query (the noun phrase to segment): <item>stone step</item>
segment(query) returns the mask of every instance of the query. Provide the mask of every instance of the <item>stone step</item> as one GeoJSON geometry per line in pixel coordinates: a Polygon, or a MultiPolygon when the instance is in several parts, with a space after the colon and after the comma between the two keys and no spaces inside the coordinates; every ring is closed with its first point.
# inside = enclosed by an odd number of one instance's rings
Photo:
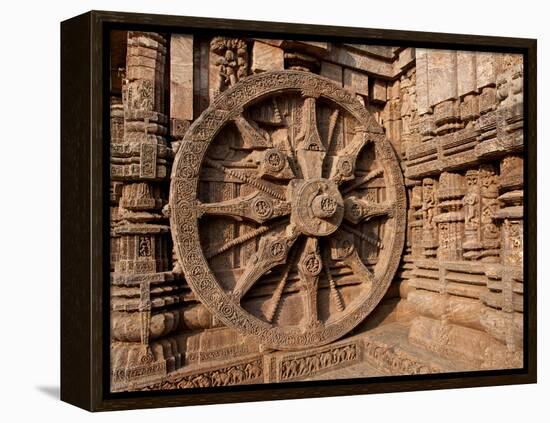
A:
{"type": "Polygon", "coordinates": [[[417,374],[450,372],[471,370],[467,365],[461,362],[446,359],[421,347],[411,344],[408,339],[409,325],[398,322],[394,322],[366,332],[363,336],[364,348],[364,361],[370,366],[379,370],[379,374],[392,375],[417,374]]]}

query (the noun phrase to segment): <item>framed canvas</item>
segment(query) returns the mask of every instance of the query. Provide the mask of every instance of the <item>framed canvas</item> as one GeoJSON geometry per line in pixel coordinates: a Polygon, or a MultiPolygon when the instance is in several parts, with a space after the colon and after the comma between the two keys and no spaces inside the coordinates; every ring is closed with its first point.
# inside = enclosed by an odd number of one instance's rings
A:
{"type": "Polygon", "coordinates": [[[61,399],[92,411],[529,383],[536,379],[536,40],[93,11],[61,23],[61,157],[62,169],[61,399]]]}

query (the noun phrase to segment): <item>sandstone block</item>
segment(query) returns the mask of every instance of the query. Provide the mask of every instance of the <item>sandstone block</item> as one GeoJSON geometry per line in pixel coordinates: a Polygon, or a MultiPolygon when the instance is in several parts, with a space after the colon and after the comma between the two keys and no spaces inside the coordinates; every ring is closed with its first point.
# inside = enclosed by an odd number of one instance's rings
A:
{"type": "Polygon", "coordinates": [[[261,42],[255,41],[253,45],[252,54],[252,63],[251,68],[254,73],[267,71],[280,70],[284,69],[284,51],[280,48],[267,44],[261,42]]]}

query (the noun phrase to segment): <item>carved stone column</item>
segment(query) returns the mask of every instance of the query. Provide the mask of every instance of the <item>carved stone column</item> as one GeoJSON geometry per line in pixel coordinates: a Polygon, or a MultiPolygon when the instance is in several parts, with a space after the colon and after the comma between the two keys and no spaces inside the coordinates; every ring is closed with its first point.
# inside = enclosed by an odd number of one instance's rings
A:
{"type": "Polygon", "coordinates": [[[402,132],[402,140],[401,151],[403,155],[410,148],[419,143],[420,139],[418,131],[418,113],[416,97],[416,69],[412,68],[401,77],[401,108],[402,132]]]}
{"type": "Polygon", "coordinates": [[[457,69],[457,52],[450,50],[428,50],[429,98],[433,109],[435,127],[435,131],[438,136],[444,134],[454,131],[463,127],[460,117],[460,111],[458,98],[457,69]]]}
{"type": "MultiPolygon", "coordinates": [[[[118,249],[119,245],[119,237],[116,232],[116,227],[120,221],[119,214],[119,203],[122,193],[122,182],[111,180],[110,185],[110,254],[111,258],[110,267],[110,271],[113,272],[119,257],[118,249]]],[[[110,136],[112,144],[119,144],[124,142],[124,114],[122,100],[119,96],[111,96],[110,101],[110,136]]]]}
{"type": "Polygon", "coordinates": [[[479,116],[479,100],[477,90],[476,77],[477,73],[476,52],[464,51],[459,51],[457,54],[457,93],[460,99],[460,119],[467,126],[475,126],[475,121],[479,116]]]}
{"type": "MultiPolygon", "coordinates": [[[[396,80],[388,84],[387,92],[388,94],[388,99],[385,105],[384,112],[384,124],[387,136],[396,145],[401,145],[402,126],[401,113],[400,111],[402,107],[400,97],[400,81],[396,80]]],[[[402,150],[403,154],[406,150],[402,150]]]]}
{"type": "Polygon", "coordinates": [[[479,177],[479,171],[476,169],[470,169],[465,173],[466,185],[466,194],[463,198],[463,203],[465,223],[464,232],[463,255],[466,260],[477,260],[480,256],[480,251],[482,247],[481,240],[480,226],[481,206],[481,201],[479,177]]]}
{"type": "Polygon", "coordinates": [[[422,257],[423,253],[422,236],[423,236],[422,227],[423,222],[422,219],[422,186],[413,186],[410,199],[410,212],[409,217],[410,237],[411,253],[412,257],[422,257]]]}
{"type": "Polygon", "coordinates": [[[521,366],[523,358],[523,254],[524,249],[523,238],[523,159],[519,156],[512,155],[504,158],[501,162],[500,167],[499,200],[502,207],[495,215],[496,221],[499,225],[502,242],[502,249],[500,263],[492,266],[488,272],[489,282],[488,287],[490,291],[484,296],[483,301],[487,306],[487,310],[482,316],[482,322],[490,334],[507,346],[505,350],[492,351],[486,360],[494,366],[508,367],[521,366]]]}
{"type": "Polygon", "coordinates": [[[117,211],[117,223],[113,230],[118,247],[114,271],[111,275],[111,335],[113,340],[111,351],[111,387],[113,391],[140,386],[181,365],[176,341],[161,338],[176,329],[179,323],[179,310],[165,308],[180,303],[179,287],[173,284],[170,260],[171,248],[168,224],[161,211],[167,199],[162,195],[161,184],[167,177],[170,152],[166,145],[167,121],[164,108],[164,92],[166,41],[163,36],[153,33],[128,32],[126,67],[126,80],[123,89],[123,137],[121,137],[120,106],[113,107],[111,155],[111,179],[121,187],[117,211]]]}
{"type": "Polygon", "coordinates": [[[477,90],[479,94],[479,111],[481,116],[495,109],[496,103],[495,76],[495,64],[497,55],[493,53],[481,52],[476,52],[476,80],[477,90]]]}
{"type": "Polygon", "coordinates": [[[501,162],[501,171],[499,188],[501,195],[497,198],[502,203],[503,207],[497,212],[496,217],[502,220],[503,238],[504,242],[502,254],[502,262],[509,265],[519,266],[523,266],[523,159],[519,156],[512,155],[504,158],[501,162]]]}
{"type": "Polygon", "coordinates": [[[435,127],[429,95],[428,80],[428,54],[426,49],[416,49],[416,83],[417,103],[419,119],[419,133],[422,141],[427,141],[433,138],[435,134],[435,127]]]}
{"type": "Polygon", "coordinates": [[[422,241],[424,249],[424,255],[428,258],[435,258],[436,256],[438,244],[436,223],[434,220],[437,210],[437,201],[436,192],[437,188],[436,181],[430,178],[425,178],[422,183],[422,218],[423,224],[422,241]]]}
{"type": "Polygon", "coordinates": [[[440,176],[438,192],[437,191],[439,214],[433,219],[437,223],[438,233],[438,240],[439,244],[438,257],[440,261],[456,261],[462,259],[462,243],[464,220],[464,214],[462,210],[462,198],[464,194],[464,186],[463,177],[457,173],[444,172],[440,176]]]}
{"type": "Polygon", "coordinates": [[[479,172],[481,188],[481,204],[480,231],[482,247],[482,260],[489,262],[498,262],[500,242],[500,236],[499,231],[495,223],[494,219],[497,213],[499,204],[497,199],[498,195],[498,177],[493,166],[489,164],[485,164],[480,166],[479,172]]]}
{"type": "Polygon", "coordinates": [[[406,240],[405,247],[401,260],[400,267],[392,286],[394,288],[388,296],[392,295],[403,299],[407,299],[408,294],[410,290],[410,281],[414,276],[414,263],[416,259],[423,257],[423,249],[422,238],[423,234],[422,223],[422,187],[418,181],[406,180],[409,208],[408,208],[406,240]]]}

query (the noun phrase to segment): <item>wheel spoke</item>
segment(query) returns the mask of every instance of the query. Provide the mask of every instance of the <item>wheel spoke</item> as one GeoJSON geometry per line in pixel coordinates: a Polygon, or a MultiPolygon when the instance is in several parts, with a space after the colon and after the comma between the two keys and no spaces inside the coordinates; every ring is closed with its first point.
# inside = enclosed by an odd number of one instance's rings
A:
{"type": "Polygon", "coordinates": [[[329,282],[330,294],[331,299],[335,302],[338,311],[344,311],[344,306],[340,294],[336,286],[332,273],[330,269],[330,253],[326,249],[323,259],[323,266],[328,282],[329,282]]]}
{"type": "Polygon", "coordinates": [[[344,218],[353,224],[357,224],[364,221],[367,221],[374,217],[383,216],[393,216],[393,203],[388,202],[380,203],[373,203],[351,196],[344,200],[345,207],[344,218]]]}
{"type": "Polygon", "coordinates": [[[300,260],[298,264],[298,271],[304,291],[305,299],[304,297],[305,314],[306,328],[314,326],[319,324],[317,303],[319,275],[323,266],[321,257],[319,251],[318,242],[317,238],[312,237],[308,237],[300,260]]]}
{"type": "Polygon", "coordinates": [[[273,197],[283,201],[287,201],[283,194],[268,186],[267,186],[259,180],[237,171],[230,169],[215,161],[206,157],[204,160],[206,164],[223,172],[243,182],[248,184],[261,191],[272,196],[273,197]]]}
{"type": "Polygon", "coordinates": [[[374,281],[374,275],[363,263],[355,246],[353,234],[345,231],[338,231],[330,238],[332,255],[336,258],[342,260],[347,266],[351,268],[352,272],[364,282],[371,283],[374,281]]]}
{"type": "Polygon", "coordinates": [[[321,140],[318,130],[316,112],[316,98],[306,96],[304,102],[302,116],[303,123],[302,130],[298,136],[296,151],[297,160],[301,170],[304,179],[322,178],[322,174],[323,162],[326,155],[326,149],[321,140]]]}
{"type": "Polygon", "coordinates": [[[243,235],[221,245],[221,246],[214,248],[206,253],[206,258],[209,259],[214,257],[225,252],[234,247],[242,244],[256,237],[264,234],[273,229],[272,227],[268,226],[262,226],[254,230],[248,232],[243,235]]]}
{"type": "Polygon", "coordinates": [[[358,252],[355,248],[354,251],[350,255],[343,259],[343,261],[347,266],[351,268],[354,274],[360,278],[363,282],[371,284],[374,280],[374,276],[372,272],[365,266],[360,257],[358,252]]]}
{"type": "Polygon", "coordinates": [[[366,144],[368,140],[367,133],[363,127],[359,127],[354,130],[356,131],[352,140],[348,145],[338,152],[336,156],[331,158],[331,162],[329,178],[338,184],[348,180],[354,179],[355,166],[357,158],[361,150],[366,144]]]}
{"type": "Polygon", "coordinates": [[[272,219],[290,214],[290,203],[286,201],[282,201],[270,198],[258,192],[256,192],[247,196],[214,203],[198,203],[198,215],[202,216],[203,214],[227,216],[239,220],[250,220],[260,224],[272,219]]]}
{"type": "Polygon", "coordinates": [[[383,174],[383,168],[374,169],[374,170],[363,176],[356,178],[352,183],[341,190],[342,195],[348,194],[350,192],[362,186],[367,183],[371,180],[383,174]]]}
{"type": "Polygon", "coordinates": [[[373,246],[379,248],[383,248],[383,246],[382,242],[378,239],[370,236],[344,223],[339,227],[342,229],[358,237],[358,238],[367,242],[373,246]]]}
{"type": "Polygon", "coordinates": [[[296,247],[295,246],[291,252],[285,268],[285,270],[275,290],[269,303],[267,308],[266,317],[267,321],[272,322],[274,318],[281,300],[284,289],[292,266],[293,266],[296,256],[296,247]]]}
{"type": "Polygon", "coordinates": [[[295,230],[293,225],[288,225],[283,233],[269,235],[261,239],[259,245],[258,250],[249,260],[246,265],[245,269],[237,281],[233,293],[235,299],[240,300],[260,277],[277,265],[285,263],[290,249],[300,234],[295,230]]]}
{"type": "Polygon", "coordinates": [[[334,132],[339,115],[339,111],[340,110],[336,109],[330,114],[328,130],[326,146],[327,151],[330,151],[332,145],[334,132]]]}
{"type": "Polygon", "coordinates": [[[271,148],[273,145],[268,132],[262,129],[253,121],[248,119],[241,114],[238,114],[233,120],[242,137],[243,143],[243,148],[249,149],[264,148],[271,148]]]}

